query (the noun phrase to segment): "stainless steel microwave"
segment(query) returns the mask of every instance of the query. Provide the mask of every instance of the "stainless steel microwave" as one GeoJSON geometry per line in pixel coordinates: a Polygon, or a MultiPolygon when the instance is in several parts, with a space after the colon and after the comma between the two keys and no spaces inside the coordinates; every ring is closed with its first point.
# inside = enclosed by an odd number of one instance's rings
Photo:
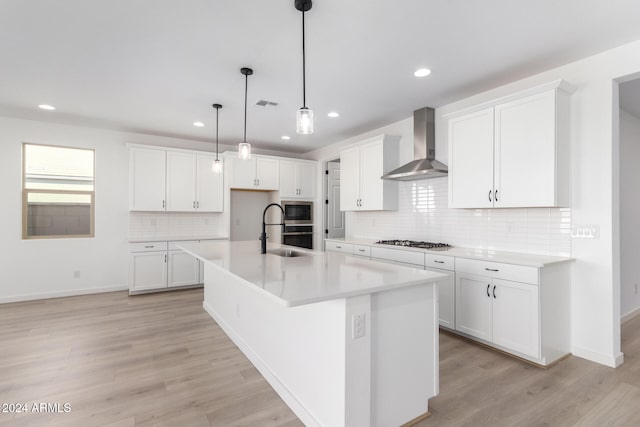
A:
{"type": "Polygon", "coordinates": [[[313,202],[289,201],[283,201],[282,205],[284,209],[285,219],[286,224],[313,224],[313,202]]]}

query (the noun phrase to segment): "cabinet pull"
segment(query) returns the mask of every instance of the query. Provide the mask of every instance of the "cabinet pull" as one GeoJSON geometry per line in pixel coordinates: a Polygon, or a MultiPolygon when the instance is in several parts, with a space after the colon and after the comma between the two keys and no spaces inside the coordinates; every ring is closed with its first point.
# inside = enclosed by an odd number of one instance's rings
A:
{"type": "Polygon", "coordinates": [[[196,202],[196,207],[199,208],[199,201],[196,202]]]}
{"type": "Polygon", "coordinates": [[[193,206],[194,210],[196,207],[196,203],[197,202],[193,201],[193,206]]]}
{"type": "Polygon", "coordinates": [[[496,292],[495,294],[496,289],[496,285],[494,285],[493,290],[493,296],[495,300],[496,298],[496,292]]]}
{"type": "Polygon", "coordinates": [[[443,264],[446,262],[438,260],[434,260],[435,263],[443,264]]]}
{"type": "Polygon", "coordinates": [[[489,201],[492,202],[492,196],[491,198],[492,192],[493,191],[489,190],[488,197],[489,201]]]}
{"type": "Polygon", "coordinates": [[[156,246],[154,245],[146,245],[145,248],[153,248],[156,246]]]}
{"type": "Polygon", "coordinates": [[[489,294],[490,284],[488,284],[487,287],[487,297],[491,298],[490,297],[490,292],[489,294]]]}
{"type": "Polygon", "coordinates": [[[494,194],[494,198],[497,203],[498,201],[498,190],[495,190],[494,194]]]}
{"type": "Polygon", "coordinates": [[[365,250],[363,249],[358,249],[360,253],[361,252],[365,252],[365,250]]]}
{"type": "Polygon", "coordinates": [[[257,185],[260,186],[260,182],[258,178],[257,181],[257,185]]]}
{"type": "Polygon", "coordinates": [[[164,257],[164,262],[167,263],[167,254],[165,254],[164,257]]]}
{"type": "Polygon", "coordinates": [[[486,271],[497,272],[500,270],[498,269],[485,268],[486,271]]]}
{"type": "Polygon", "coordinates": [[[336,247],[337,249],[341,249],[343,247],[336,245],[336,247]]]}
{"type": "Polygon", "coordinates": [[[162,203],[162,207],[165,208],[165,200],[163,200],[162,203]]]}

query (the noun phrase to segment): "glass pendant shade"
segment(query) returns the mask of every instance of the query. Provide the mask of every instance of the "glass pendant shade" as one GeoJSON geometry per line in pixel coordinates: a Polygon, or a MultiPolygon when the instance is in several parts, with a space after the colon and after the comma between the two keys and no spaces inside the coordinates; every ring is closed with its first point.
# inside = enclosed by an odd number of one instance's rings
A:
{"type": "Polygon", "coordinates": [[[246,142],[242,142],[244,143],[239,143],[238,150],[238,155],[240,159],[247,160],[251,158],[251,144],[246,142]]]}
{"type": "Polygon", "coordinates": [[[212,162],[212,172],[216,174],[220,174],[222,171],[222,164],[220,160],[218,159],[217,159],[212,162]]]}
{"type": "Polygon", "coordinates": [[[305,107],[303,107],[297,111],[297,134],[313,134],[313,111],[305,107]]]}

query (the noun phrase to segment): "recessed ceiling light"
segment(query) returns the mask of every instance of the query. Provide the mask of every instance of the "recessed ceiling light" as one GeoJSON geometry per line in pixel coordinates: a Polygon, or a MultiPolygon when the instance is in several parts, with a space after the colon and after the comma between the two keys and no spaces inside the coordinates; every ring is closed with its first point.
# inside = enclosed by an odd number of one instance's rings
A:
{"type": "Polygon", "coordinates": [[[431,70],[427,68],[420,68],[414,72],[414,76],[419,77],[425,77],[431,74],[431,70]]]}
{"type": "Polygon", "coordinates": [[[289,140],[291,139],[290,136],[285,135],[280,138],[283,140],[289,140]]]}
{"type": "Polygon", "coordinates": [[[339,117],[339,113],[334,111],[335,112],[332,112],[328,113],[328,117],[332,118],[336,118],[339,117]]]}
{"type": "Polygon", "coordinates": [[[205,126],[204,123],[200,122],[194,122],[193,125],[197,127],[203,127],[205,126]]]}
{"type": "Polygon", "coordinates": [[[39,104],[38,107],[45,110],[54,110],[57,109],[53,106],[46,104],[39,104]]]}

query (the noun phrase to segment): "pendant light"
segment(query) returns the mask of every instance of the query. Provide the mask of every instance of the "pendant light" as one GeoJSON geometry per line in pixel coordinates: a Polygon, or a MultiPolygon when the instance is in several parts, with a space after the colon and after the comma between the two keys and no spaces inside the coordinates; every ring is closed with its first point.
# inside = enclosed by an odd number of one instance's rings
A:
{"type": "Polygon", "coordinates": [[[239,143],[238,150],[238,155],[240,159],[246,160],[250,159],[251,155],[251,146],[246,140],[247,118],[247,100],[248,80],[248,76],[253,74],[253,69],[244,67],[240,71],[245,77],[245,91],[244,114],[244,135],[243,142],[239,143]]]}
{"type": "Polygon", "coordinates": [[[297,122],[296,130],[298,134],[313,134],[313,111],[306,106],[306,66],[305,43],[305,12],[309,11],[312,7],[312,0],[294,0],[296,9],[302,12],[302,42],[303,76],[303,107],[298,110],[296,118],[297,122]]]}
{"type": "Polygon", "coordinates": [[[220,104],[214,104],[212,105],[216,112],[216,157],[212,164],[212,171],[217,174],[222,173],[222,164],[218,158],[219,152],[218,148],[219,146],[219,131],[218,133],[219,128],[218,123],[219,125],[219,111],[223,106],[220,104]]]}

